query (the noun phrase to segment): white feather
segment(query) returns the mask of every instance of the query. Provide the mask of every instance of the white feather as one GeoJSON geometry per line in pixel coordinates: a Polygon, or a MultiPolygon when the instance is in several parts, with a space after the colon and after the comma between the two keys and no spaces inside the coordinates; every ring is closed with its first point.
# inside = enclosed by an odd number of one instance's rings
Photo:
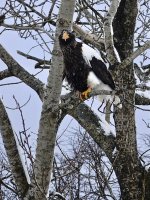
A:
{"type": "Polygon", "coordinates": [[[94,57],[98,59],[103,61],[100,55],[96,50],[85,44],[82,44],[82,51],[83,57],[89,66],[91,66],[90,62],[92,59],[94,57]]]}
{"type": "Polygon", "coordinates": [[[95,87],[101,83],[101,80],[97,78],[98,77],[94,74],[95,73],[91,71],[89,74],[87,79],[88,87],[94,88],[95,87]]]}
{"type": "MultiPolygon", "coordinates": [[[[104,84],[101,80],[97,78],[97,76],[93,73],[95,72],[90,72],[87,79],[88,87],[93,88],[91,89],[96,88],[100,90],[112,91],[112,90],[109,86],[109,85],[104,84]]],[[[112,104],[118,105],[119,108],[122,108],[122,104],[120,103],[120,99],[119,97],[115,95],[116,96],[112,95],[99,95],[98,97],[101,102],[105,102],[106,103],[108,101],[112,104]]]]}
{"type": "MultiPolygon", "coordinates": [[[[103,90],[112,91],[112,90],[109,85],[103,83],[94,73],[95,72],[90,72],[87,79],[88,87],[95,88],[100,88],[98,89],[103,90]]],[[[82,51],[83,57],[89,66],[91,66],[90,62],[92,59],[94,57],[102,61],[103,61],[100,55],[96,50],[85,44],[82,44],[82,51]]],[[[113,104],[118,105],[119,108],[122,108],[122,104],[120,104],[120,98],[118,96],[110,95],[100,95],[98,96],[100,101],[103,102],[103,101],[106,102],[108,101],[113,104]]]]}
{"type": "Polygon", "coordinates": [[[99,87],[98,88],[100,87],[101,90],[105,90],[112,91],[112,89],[108,86],[110,85],[105,84],[99,79],[98,78],[94,73],[94,72],[91,71],[89,74],[87,79],[88,87],[94,88],[97,87],[95,88],[99,87]]]}

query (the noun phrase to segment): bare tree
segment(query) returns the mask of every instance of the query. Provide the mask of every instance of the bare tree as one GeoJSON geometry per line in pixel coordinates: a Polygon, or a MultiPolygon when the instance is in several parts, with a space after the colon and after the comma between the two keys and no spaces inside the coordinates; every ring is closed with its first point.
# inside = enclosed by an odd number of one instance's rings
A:
{"type": "MultiPolygon", "coordinates": [[[[30,183],[27,179],[19,153],[17,143],[13,129],[13,125],[10,121],[2,100],[0,102],[0,130],[10,166],[8,180],[13,176],[13,181],[12,185],[7,187],[2,176],[1,181],[1,186],[8,189],[20,199],[31,199],[42,200],[48,198],[49,184],[55,182],[55,188],[58,193],[54,194],[50,193],[49,198],[67,199],[99,199],[148,200],[150,195],[149,189],[150,185],[150,173],[141,162],[141,158],[138,154],[136,134],[135,109],[142,105],[150,105],[150,99],[148,95],[140,95],[150,89],[148,85],[150,70],[148,50],[150,47],[150,43],[148,34],[150,30],[149,22],[150,6],[147,0],[136,1],[122,0],[105,1],[87,0],[71,1],[64,0],[36,1],[10,0],[6,0],[4,5],[0,6],[1,12],[0,20],[1,30],[1,34],[8,31],[16,31],[21,38],[27,39],[31,38],[37,42],[37,49],[42,49],[43,53],[43,58],[39,58],[35,55],[33,56],[23,52],[18,51],[18,54],[32,60],[36,61],[35,68],[46,69],[50,69],[47,82],[45,88],[44,83],[31,74],[14,59],[2,45],[0,45],[0,58],[6,64],[7,69],[0,71],[0,81],[13,76],[18,78],[35,91],[43,103],[41,112],[35,157],[33,160],[31,153],[20,104],[16,101],[17,109],[19,109],[22,119],[23,127],[23,131],[26,143],[21,143],[31,162],[31,169],[30,183]],[[58,37],[63,29],[72,29],[76,32],[77,36],[85,42],[103,52],[103,59],[110,64],[110,71],[112,74],[117,88],[116,92],[119,96],[122,102],[122,110],[115,106],[112,111],[115,130],[106,130],[106,126],[112,127],[100,117],[96,115],[88,105],[80,101],[72,92],[66,95],[61,96],[62,83],[63,61],[62,53],[59,46],[58,37]],[[82,144],[80,144],[80,151],[77,151],[78,147],[75,145],[72,159],[64,159],[58,164],[59,159],[54,157],[54,151],[58,129],[59,125],[67,114],[72,115],[86,131],[91,136],[82,137],[82,144]],[[114,193],[113,188],[110,183],[112,172],[115,173],[115,177],[117,181],[118,192],[118,196],[114,193]],[[83,165],[88,165],[89,176],[83,179],[83,175],[87,175],[81,170],[83,165]],[[134,60],[141,55],[141,63],[134,63],[134,60]],[[139,84],[136,83],[134,70],[139,79],[139,84]],[[108,162],[102,159],[104,152],[108,162]],[[107,171],[110,175],[107,175],[103,166],[107,167],[107,171]],[[92,184],[97,182],[96,189],[92,184]],[[54,179],[52,178],[52,170],[54,175],[54,179]],[[83,181],[85,181],[86,187],[84,187],[83,181]],[[138,2],[140,6],[138,10],[138,2]],[[47,59],[44,55],[48,55],[47,59]]],[[[105,91],[99,91],[93,90],[90,97],[100,94],[111,94],[105,91]]],[[[3,191],[0,194],[3,199],[3,191]]],[[[7,167],[4,173],[6,178],[6,173],[7,167]]]]}

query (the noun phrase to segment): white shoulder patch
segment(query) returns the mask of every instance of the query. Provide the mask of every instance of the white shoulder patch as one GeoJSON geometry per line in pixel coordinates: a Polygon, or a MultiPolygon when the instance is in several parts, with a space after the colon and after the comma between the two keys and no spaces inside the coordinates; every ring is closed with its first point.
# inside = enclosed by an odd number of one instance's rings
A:
{"type": "Polygon", "coordinates": [[[100,60],[102,60],[101,56],[100,55],[96,50],[89,46],[85,44],[82,44],[82,51],[83,57],[88,65],[90,65],[90,62],[92,59],[94,57],[100,60]]]}

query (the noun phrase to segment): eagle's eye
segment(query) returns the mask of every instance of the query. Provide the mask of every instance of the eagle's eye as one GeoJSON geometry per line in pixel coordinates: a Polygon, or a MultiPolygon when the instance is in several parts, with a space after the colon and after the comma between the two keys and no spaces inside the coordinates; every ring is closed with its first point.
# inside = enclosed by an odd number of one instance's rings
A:
{"type": "Polygon", "coordinates": [[[63,31],[62,39],[66,40],[65,41],[69,38],[69,33],[68,35],[67,31],[63,31]]]}

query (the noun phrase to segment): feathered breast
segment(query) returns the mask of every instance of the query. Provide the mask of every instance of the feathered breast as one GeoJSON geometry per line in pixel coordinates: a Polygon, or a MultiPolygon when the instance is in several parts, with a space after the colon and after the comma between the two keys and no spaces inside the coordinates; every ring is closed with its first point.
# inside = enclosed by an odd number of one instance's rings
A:
{"type": "Polygon", "coordinates": [[[74,90],[77,90],[81,92],[85,91],[88,87],[87,83],[87,79],[90,69],[90,68],[85,61],[82,54],[82,43],[77,43],[76,41],[76,44],[72,45],[67,45],[67,46],[62,48],[63,56],[64,54],[64,61],[65,67],[64,71],[66,78],[68,82],[74,90]]]}

